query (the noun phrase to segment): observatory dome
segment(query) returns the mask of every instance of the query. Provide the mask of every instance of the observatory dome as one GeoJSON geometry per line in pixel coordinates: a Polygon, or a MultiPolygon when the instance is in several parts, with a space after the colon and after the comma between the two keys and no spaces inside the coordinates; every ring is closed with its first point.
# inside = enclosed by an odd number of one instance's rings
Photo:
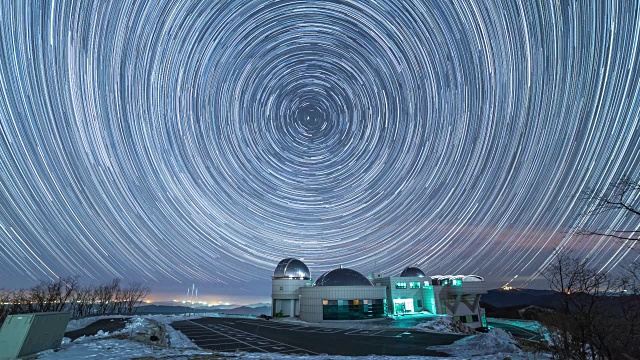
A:
{"type": "Polygon", "coordinates": [[[354,270],[346,268],[341,267],[327,272],[322,275],[314,282],[314,286],[373,286],[369,280],[365,276],[354,270]]]}
{"type": "Polygon", "coordinates": [[[307,266],[301,261],[297,259],[291,258],[287,258],[280,261],[277,266],[274,272],[273,278],[276,279],[297,279],[310,280],[311,278],[310,272],[307,266]]]}
{"type": "Polygon", "coordinates": [[[400,273],[400,277],[426,277],[425,273],[423,271],[416,267],[408,267],[400,273]]]}

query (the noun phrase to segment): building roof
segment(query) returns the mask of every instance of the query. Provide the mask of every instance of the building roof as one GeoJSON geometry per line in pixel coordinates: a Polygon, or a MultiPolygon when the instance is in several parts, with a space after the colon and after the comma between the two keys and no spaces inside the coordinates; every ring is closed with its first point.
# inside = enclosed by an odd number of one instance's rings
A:
{"type": "Polygon", "coordinates": [[[433,279],[441,280],[448,279],[460,279],[464,282],[483,282],[484,278],[480,276],[476,275],[435,275],[430,277],[433,279]]]}
{"type": "Polygon", "coordinates": [[[406,267],[408,268],[404,269],[400,275],[400,277],[426,277],[425,273],[420,269],[416,267],[406,267]]]}
{"type": "Polygon", "coordinates": [[[307,280],[311,279],[311,275],[309,270],[307,266],[301,261],[297,259],[293,258],[286,258],[279,262],[274,272],[273,278],[276,279],[288,278],[293,279],[302,279],[307,280]]]}
{"type": "Polygon", "coordinates": [[[363,275],[356,271],[351,269],[341,267],[327,272],[322,275],[314,282],[314,286],[373,286],[371,282],[363,275]]]}

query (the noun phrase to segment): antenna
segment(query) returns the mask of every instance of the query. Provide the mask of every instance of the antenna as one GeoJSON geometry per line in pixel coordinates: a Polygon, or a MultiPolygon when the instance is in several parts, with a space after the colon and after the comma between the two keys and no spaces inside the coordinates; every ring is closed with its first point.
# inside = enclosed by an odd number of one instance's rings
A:
{"type": "Polygon", "coordinates": [[[194,303],[197,299],[197,294],[198,290],[199,289],[195,288],[195,284],[192,284],[192,287],[187,289],[187,298],[191,305],[191,312],[194,316],[195,314],[194,303]]]}

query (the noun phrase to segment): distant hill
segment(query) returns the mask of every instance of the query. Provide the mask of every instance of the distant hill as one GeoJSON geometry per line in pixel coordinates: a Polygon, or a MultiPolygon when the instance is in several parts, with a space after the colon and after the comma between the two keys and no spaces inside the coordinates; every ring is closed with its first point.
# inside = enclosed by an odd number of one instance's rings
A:
{"type": "MultiPolygon", "coordinates": [[[[245,305],[233,304],[229,304],[207,305],[196,303],[192,306],[195,308],[202,309],[208,309],[208,311],[214,310],[225,309],[233,309],[241,307],[259,308],[260,307],[270,307],[270,303],[257,303],[245,305]]],[[[157,302],[154,302],[150,305],[167,306],[176,307],[180,306],[185,307],[191,307],[191,305],[173,301],[161,301],[157,302]]]]}
{"type": "Polygon", "coordinates": [[[192,308],[185,306],[159,305],[143,305],[135,308],[135,314],[177,314],[191,312],[201,313],[210,312],[216,312],[209,309],[204,309],[192,308]]]}
{"type": "Polygon", "coordinates": [[[216,309],[214,306],[210,307],[191,308],[187,306],[177,305],[179,306],[171,305],[157,305],[143,305],[136,308],[135,313],[138,314],[180,314],[189,312],[202,313],[212,313],[210,312],[232,315],[259,315],[264,314],[271,315],[271,307],[267,306],[252,307],[248,306],[239,306],[229,309],[216,309]]]}
{"type": "Polygon", "coordinates": [[[222,310],[218,311],[218,312],[231,315],[259,315],[263,314],[267,315],[271,315],[271,307],[267,306],[257,307],[242,306],[234,309],[222,310]]]}
{"type": "Polygon", "coordinates": [[[487,294],[482,295],[482,302],[497,308],[516,307],[524,307],[532,305],[549,308],[556,308],[559,306],[561,299],[561,293],[550,290],[522,289],[503,290],[501,289],[495,289],[489,290],[487,294]]]}

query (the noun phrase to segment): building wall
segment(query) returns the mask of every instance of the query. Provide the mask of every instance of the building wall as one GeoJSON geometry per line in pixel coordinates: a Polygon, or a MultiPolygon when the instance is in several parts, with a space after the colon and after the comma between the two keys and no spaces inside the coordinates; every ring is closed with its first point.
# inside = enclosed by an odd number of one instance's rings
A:
{"type": "Polygon", "coordinates": [[[310,285],[310,280],[286,279],[272,279],[272,316],[281,311],[284,316],[294,317],[299,315],[300,311],[300,288],[302,288],[310,285]]]}
{"type": "Polygon", "coordinates": [[[482,321],[483,310],[479,305],[481,295],[487,292],[484,282],[463,282],[462,285],[454,286],[450,285],[442,286],[433,286],[437,310],[439,314],[445,314],[453,316],[455,320],[459,320],[471,327],[476,327],[483,326],[482,321]]]}
{"type": "Polygon", "coordinates": [[[387,277],[385,278],[374,278],[373,280],[374,284],[387,287],[387,310],[388,314],[401,313],[394,305],[394,299],[413,299],[413,312],[418,312],[427,310],[424,291],[426,282],[428,287],[428,280],[424,277],[387,277]],[[397,288],[397,283],[406,283],[406,289],[401,289],[397,288]],[[411,288],[409,284],[412,283],[419,283],[419,288],[411,288]]]}
{"type": "Polygon", "coordinates": [[[386,296],[386,287],[378,286],[316,286],[312,287],[300,288],[301,299],[300,306],[300,318],[305,321],[312,322],[319,322],[323,321],[323,300],[354,300],[377,299],[384,300],[386,296]]]}

